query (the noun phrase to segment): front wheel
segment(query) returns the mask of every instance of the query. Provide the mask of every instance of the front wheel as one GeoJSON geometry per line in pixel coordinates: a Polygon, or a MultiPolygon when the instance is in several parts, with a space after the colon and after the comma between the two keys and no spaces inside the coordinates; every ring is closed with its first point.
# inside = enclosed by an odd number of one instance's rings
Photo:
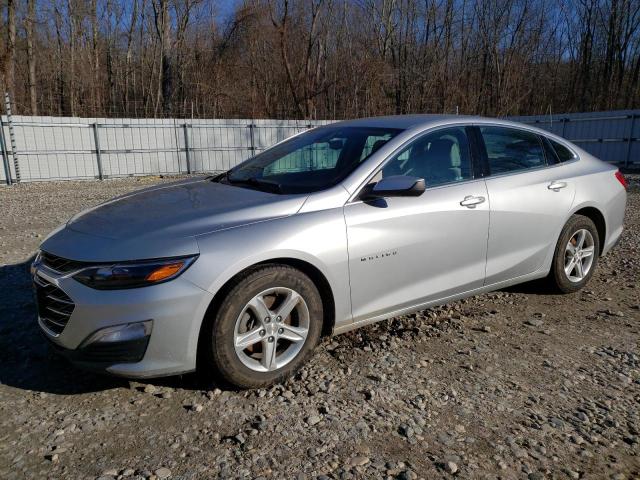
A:
{"type": "Polygon", "coordinates": [[[229,382],[241,388],[258,388],[282,381],[298,369],[307,359],[318,342],[322,327],[323,313],[321,297],[315,285],[303,272],[285,265],[268,265],[253,270],[237,278],[221,305],[207,335],[208,358],[214,368],[229,382]]]}
{"type": "Polygon", "coordinates": [[[600,241],[596,227],[592,220],[582,215],[573,215],[563,229],[557,244],[549,277],[550,283],[558,290],[564,293],[571,293],[579,290],[585,286],[592,276],[598,262],[600,241]]]}

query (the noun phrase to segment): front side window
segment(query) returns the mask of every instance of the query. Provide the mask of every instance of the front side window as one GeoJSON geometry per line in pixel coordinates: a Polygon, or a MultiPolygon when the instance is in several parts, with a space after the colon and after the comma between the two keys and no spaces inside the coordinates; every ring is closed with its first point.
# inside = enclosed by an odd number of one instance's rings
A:
{"type": "Polygon", "coordinates": [[[311,130],[273,147],[233,168],[226,174],[217,178],[220,182],[244,187],[264,190],[276,193],[308,193],[325,189],[337,184],[345,178],[362,162],[403,130],[391,128],[328,126],[311,130]]]}
{"type": "Polygon", "coordinates": [[[485,145],[490,171],[493,175],[541,167],[546,165],[544,153],[541,143],[537,135],[533,133],[517,129],[489,126],[491,127],[479,127],[485,145]]]}
{"type": "Polygon", "coordinates": [[[405,175],[424,179],[427,187],[468,180],[472,178],[472,171],[470,153],[467,138],[464,127],[455,127],[440,130],[426,135],[416,140],[392,158],[382,169],[382,176],[405,175]]]}
{"type": "Polygon", "coordinates": [[[367,140],[361,154],[361,161],[368,157],[374,153],[387,143],[388,139],[389,141],[393,135],[389,133],[385,133],[380,135],[372,135],[368,136],[367,140]]]}

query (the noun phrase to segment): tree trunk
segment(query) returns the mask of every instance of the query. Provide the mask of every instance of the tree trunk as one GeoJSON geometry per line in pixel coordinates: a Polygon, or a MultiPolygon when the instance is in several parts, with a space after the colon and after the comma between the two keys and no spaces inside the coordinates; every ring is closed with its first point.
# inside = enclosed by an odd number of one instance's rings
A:
{"type": "Polygon", "coordinates": [[[16,23],[15,0],[7,0],[7,30],[8,34],[7,41],[7,48],[5,68],[5,79],[7,92],[9,93],[12,106],[12,112],[16,115],[15,102],[15,54],[16,32],[16,23]]]}
{"type": "Polygon", "coordinates": [[[170,114],[173,89],[173,73],[171,53],[171,26],[169,16],[168,0],[156,0],[153,4],[156,31],[160,42],[160,63],[156,110],[160,101],[162,104],[162,111],[166,114],[170,114]]]}
{"type": "Polygon", "coordinates": [[[124,108],[127,115],[129,115],[129,99],[130,95],[129,88],[129,77],[134,74],[131,70],[133,36],[137,20],[138,10],[138,0],[133,0],[132,14],[131,15],[129,28],[127,34],[127,39],[126,58],[124,78],[124,108]]]}
{"type": "Polygon", "coordinates": [[[38,115],[37,98],[36,73],[36,61],[34,53],[34,38],[35,6],[35,0],[28,0],[28,4],[27,8],[28,12],[25,22],[25,27],[27,51],[28,63],[28,84],[31,115],[38,115]]]}
{"type": "Polygon", "coordinates": [[[280,51],[281,56],[286,75],[287,83],[299,116],[303,118],[306,116],[297,92],[297,83],[294,77],[291,64],[288,53],[289,49],[287,43],[288,24],[287,24],[289,12],[288,10],[289,6],[288,0],[285,0],[283,4],[283,13],[280,22],[276,19],[274,10],[276,9],[270,5],[270,11],[272,23],[278,32],[280,51]]]}
{"type": "Polygon", "coordinates": [[[93,84],[93,100],[95,112],[99,112],[101,107],[100,84],[100,70],[99,59],[98,36],[97,4],[97,0],[91,0],[91,8],[90,13],[91,17],[92,39],[92,56],[93,84]]]}
{"type": "Polygon", "coordinates": [[[57,57],[56,72],[56,90],[55,95],[57,95],[56,103],[58,115],[62,115],[65,110],[65,93],[66,93],[63,69],[64,67],[63,53],[62,24],[62,15],[57,5],[54,9],[54,21],[56,32],[57,57]]]}
{"type": "Polygon", "coordinates": [[[69,110],[71,116],[75,116],[75,77],[76,73],[75,69],[76,65],[75,63],[76,47],[77,40],[76,15],[75,9],[72,5],[72,0],[68,0],[67,5],[70,24],[70,31],[69,48],[70,52],[69,61],[69,80],[68,84],[69,102],[69,110]]]}

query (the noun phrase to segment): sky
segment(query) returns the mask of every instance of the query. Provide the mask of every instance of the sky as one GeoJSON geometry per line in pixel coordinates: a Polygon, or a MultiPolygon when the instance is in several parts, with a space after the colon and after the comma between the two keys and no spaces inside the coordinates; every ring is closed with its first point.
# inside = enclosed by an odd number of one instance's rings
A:
{"type": "Polygon", "coordinates": [[[218,12],[218,16],[222,18],[222,19],[226,18],[233,13],[238,5],[242,3],[242,0],[216,0],[214,4],[216,5],[218,12]]]}
{"type": "MultiPolygon", "coordinates": [[[[38,21],[44,23],[53,22],[53,17],[52,13],[55,4],[64,18],[66,16],[67,0],[36,0],[36,16],[38,21]]],[[[203,0],[204,6],[212,6],[219,24],[224,24],[235,11],[238,6],[242,4],[243,0],[203,0]]],[[[133,0],[111,0],[111,5],[117,6],[111,11],[118,11],[123,15],[120,19],[120,27],[126,27],[130,19],[133,8],[133,0]]],[[[26,1],[21,0],[17,2],[17,8],[16,12],[19,19],[26,15],[26,1]]],[[[98,16],[100,17],[104,15],[105,8],[108,0],[98,0],[98,16]]],[[[0,5],[0,20],[6,24],[7,8],[0,5]]],[[[102,17],[101,25],[104,25],[102,17]]],[[[143,3],[139,0],[138,5],[143,3]]],[[[150,2],[147,0],[147,6],[150,2]]]]}
{"type": "MultiPolygon", "coordinates": [[[[227,19],[243,1],[241,0],[204,0],[208,3],[212,4],[217,14],[217,17],[221,20],[227,19]]],[[[52,4],[55,0],[36,0],[36,9],[41,16],[46,14],[52,8],[52,4]]],[[[132,0],[112,0],[116,5],[120,5],[125,13],[130,13],[133,5],[132,0]]],[[[64,12],[66,8],[66,0],[57,0],[58,8],[64,12]]],[[[23,10],[26,11],[26,7],[18,2],[18,13],[24,14],[23,10]]],[[[2,6],[1,17],[4,21],[6,18],[6,8],[2,6]]],[[[98,0],[99,10],[101,4],[105,4],[105,0],[98,0]]]]}

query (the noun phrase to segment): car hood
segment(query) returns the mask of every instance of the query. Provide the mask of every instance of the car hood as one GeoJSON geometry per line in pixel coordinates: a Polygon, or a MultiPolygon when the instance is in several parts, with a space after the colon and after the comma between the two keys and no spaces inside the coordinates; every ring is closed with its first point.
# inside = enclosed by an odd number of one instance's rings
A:
{"type": "Polygon", "coordinates": [[[56,231],[45,240],[41,248],[54,254],[77,260],[119,260],[148,258],[197,253],[196,236],[219,230],[294,214],[300,209],[306,199],[304,195],[280,195],[222,184],[203,178],[197,178],[152,187],[121,196],[83,212],[70,219],[64,227],[56,231]]]}

